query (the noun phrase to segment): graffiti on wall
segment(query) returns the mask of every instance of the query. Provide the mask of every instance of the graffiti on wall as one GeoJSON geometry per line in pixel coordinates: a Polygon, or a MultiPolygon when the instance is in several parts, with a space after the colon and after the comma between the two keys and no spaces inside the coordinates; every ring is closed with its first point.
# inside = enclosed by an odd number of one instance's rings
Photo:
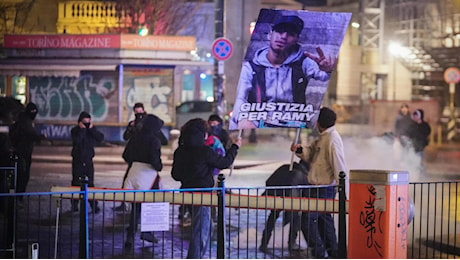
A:
{"type": "MultiPolygon", "coordinates": [[[[68,125],[58,124],[47,124],[36,123],[35,126],[36,131],[47,136],[47,140],[71,140],[71,135],[70,133],[72,128],[76,126],[76,123],[68,125]]],[[[101,131],[104,135],[104,142],[118,142],[123,141],[122,136],[123,130],[124,132],[124,127],[105,126],[96,124],[95,125],[99,131],[101,131]]]]}
{"type": "Polygon", "coordinates": [[[85,111],[91,114],[94,121],[103,121],[107,119],[111,98],[114,103],[117,103],[116,97],[117,87],[115,77],[105,76],[99,72],[83,74],[79,78],[67,77],[29,77],[29,90],[31,101],[37,105],[38,109],[38,113],[37,118],[41,120],[54,120],[73,121],[77,119],[80,112],[85,111]]]}
{"type": "Polygon", "coordinates": [[[134,115],[132,109],[135,103],[140,102],[144,104],[145,110],[149,113],[153,113],[159,117],[167,124],[172,122],[173,114],[171,107],[171,95],[173,92],[173,69],[167,68],[131,68],[126,70],[124,75],[125,105],[123,116],[123,120],[128,121],[133,119],[134,115]]]}

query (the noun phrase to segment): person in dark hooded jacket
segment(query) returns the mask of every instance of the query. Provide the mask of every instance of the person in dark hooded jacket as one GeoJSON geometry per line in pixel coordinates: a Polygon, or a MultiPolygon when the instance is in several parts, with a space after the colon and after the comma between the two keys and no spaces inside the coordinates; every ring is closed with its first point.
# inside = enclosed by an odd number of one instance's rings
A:
{"type": "MultiPolygon", "coordinates": [[[[241,144],[241,138],[238,138],[226,152],[226,156],[222,156],[213,151],[211,147],[204,145],[208,135],[208,125],[206,121],[200,118],[196,118],[189,121],[182,127],[179,139],[179,146],[174,152],[171,174],[174,179],[181,182],[181,188],[212,188],[214,185],[213,173],[215,168],[221,169],[228,168],[233,162],[237,154],[237,150],[241,144]]],[[[212,225],[209,207],[192,205],[192,234],[190,240],[187,258],[198,259],[203,258],[205,252],[207,247],[212,229],[212,225]]]]}
{"type": "MultiPolygon", "coordinates": [[[[266,186],[289,186],[308,185],[307,176],[309,168],[309,163],[302,161],[298,163],[294,161],[292,171],[289,164],[285,164],[276,169],[266,181],[266,186]]],[[[300,212],[288,211],[284,211],[283,226],[290,223],[288,242],[288,249],[291,251],[295,251],[300,250],[300,246],[296,241],[298,232],[300,229],[300,222],[301,216],[300,212]]],[[[262,235],[261,243],[258,249],[263,252],[268,252],[267,249],[275,224],[282,210],[271,210],[266,222],[262,235]]],[[[301,197],[306,190],[286,188],[288,189],[269,189],[265,190],[262,196],[299,197],[301,197]]]]}
{"type": "Polygon", "coordinates": [[[217,137],[223,145],[225,149],[227,149],[231,146],[232,142],[230,138],[229,133],[224,129],[223,128],[223,122],[222,118],[218,115],[217,114],[213,114],[209,116],[208,121],[208,122],[210,126],[210,135],[213,135],[217,137]]]}
{"type": "Polygon", "coordinates": [[[10,127],[10,138],[13,149],[19,157],[18,172],[17,179],[16,192],[25,192],[30,176],[30,170],[34,145],[34,143],[46,138],[46,135],[39,134],[35,131],[33,122],[35,119],[38,112],[37,107],[34,103],[28,103],[24,111],[19,114],[18,121],[10,127]]]}
{"type": "MultiPolygon", "coordinates": [[[[133,111],[136,119],[129,121],[129,122],[123,134],[123,139],[129,142],[130,139],[139,132],[142,125],[142,120],[147,116],[147,112],[145,111],[143,103],[137,102],[133,107],[133,111]]],[[[160,141],[162,145],[168,145],[168,140],[161,130],[161,128],[156,131],[155,135],[160,141]]],[[[126,206],[123,201],[119,206],[112,208],[116,211],[126,211],[126,206]]],[[[122,184],[124,184],[125,181],[131,166],[128,162],[128,166],[124,175],[122,184]]]]}
{"type": "Polygon", "coordinates": [[[424,120],[424,111],[421,109],[417,109],[412,113],[412,117],[413,123],[409,127],[408,131],[408,135],[410,139],[412,147],[416,155],[420,158],[420,162],[419,166],[420,170],[424,170],[423,162],[424,158],[424,151],[425,147],[429,145],[429,137],[431,133],[431,128],[429,124],[424,120]]]}
{"type": "MultiPolygon", "coordinates": [[[[147,114],[140,124],[140,130],[137,134],[133,135],[127,145],[123,154],[123,158],[130,166],[128,173],[123,185],[125,189],[145,190],[152,189],[160,189],[160,178],[159,173],[163,167],[161,156],[161,142],[157,134],[161,129],[164,123],[160,118],[152,114],[147,114]]],[[[125,244],[126,249],[132,247],[140,212],[140,206],[137,202],[132,204],[130,224],[127,230],[127,238],[125,244]]],[[[159,241],[154,237],[153,232],[142,232],[140,239],[154,243],[159,241]]]]}
{"type": "MultiPolygon", "coordinates": [[[[78,120],[78,125],[71,129],[72,147],[71,155],[72,157],[72,179],[71,186],[81,186],[81,178],[86,176],[88,179],[88,187],[94,187],[94,169],[93,158],[95,154],[94,148],[96,144],[103,141],[104,137],[103,133],[97,130],[91,121],[91,115],[84,111],[80,113],[78,120]]],[[[97,200],[90,204],[94,213],[98,213],[100,210],[97,204],[97,200]]],[[[72,211],[78,211],[78,200],[72,200],[72,211]]]]}

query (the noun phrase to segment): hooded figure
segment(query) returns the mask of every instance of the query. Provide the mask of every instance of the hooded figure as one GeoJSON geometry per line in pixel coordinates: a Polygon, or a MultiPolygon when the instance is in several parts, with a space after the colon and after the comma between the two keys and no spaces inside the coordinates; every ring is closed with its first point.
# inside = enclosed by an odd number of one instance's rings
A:
{"type": "MultiPolygon", "coordinates": [[[[72,157],[72,179],[71,186],[81,186],[81,178],[86,176],[88,179],[88,187],[94,187],[94,169],[93,158],[95,154],[94,148],[96,144],[103,141],[104,136],[91,122],[91,115],[83,110],[78,117],[78,125],[71,129],[72,147],[71,155],[72,157]]],[[[93,201],[91,204],[94,213],[98,213],[100,210],[97,206],[97,202],[93,201]]],[[[72,211],[78,211],[78,201],[74,200],[72,203],[72,211]]]]}
{"type": "MultiPolygon", "coordinates": [[[[123,134],[123,139],[128,142],[132,137],[139,133],[142,124],[142,120],[147,116],[147,113],[145,112],[143,103],[137,102],[133,107],[133,111],[136,119],[129,121],[129,122],[123,134]]],[[[159,139],[162,145],[168,145],[168,140],[161,130],[161,126],[156,132],[156,135],[159,139]]],[[[123,201],[119,206],[113,208],[116,211],[124,211],[127,209],[123,201]]],[[[128,167],[123,178],[123,183],[124,184],[131,166],[131,163],[128,163],[128,167]]],[[[123,155],[125,154],[127,146],[126,145],[123,155]]],[[[122,189],[124,187],[122,184],[122,189]]]]}
{"type": "Polygon", "coordinates": [[[207,136],[208,127],[205,120],[197,118],[189,121],[182,127],[179,139],[179,146],[174,153],[172,175],[174,179],[182,182],[182,188],[209,188],[214,186],[213,174],[214,168],[223,169],[228,167],[232,164],[238,149],[238,145],[232,145],[226,152],[225,157],[219,155],[204,143],[207,136]]]}
{"type": "Polygon", "coordinates": [[[208,122],[210,126],[210,135],[213,135],[217,137],[226,149],[227,149],[231,146],[231,142],[230,137],[228,133],[224,128],[223,130],[223,122],[222,118],[218,115],[217,114],[213,114],[209,116],[208,121],[208,122]]]}
{"type": "MultiPolygon", "coordinates": [[[[429,136],[431,132],[431,128],[429,124],[424,121],[424,111],[421,109],[416,109],[412,114],[412,119],[414,122],[409,126],[408,131],[408,135],[411,141],[413,148],[416,153],[422,153],[424,149],[429,143],[429,136]]],[[[423,154],[419,155],[423,158],[423,154]]]]}
{"type": "MultiPolygon", "coordinates": [[[[78,123],[83,121],[83,119],[87,118],[91,119],[91,115],[88,113],[84,111],[80,113],[77,123],[78,123]]],[[[87,129],[88,127],[89,129],[90,124],[91,123],[85,122],[87,123],[83,123],[87,129]]]]}
{"type": "Polygon", "coordinates": [[[46,136],[37,133],[34,128],[33,121],[37,114],[37,106],[33,103],[28,103],[24,111],[19,114],[18,121],[14,123],[11,127],[9,132],[10,136],[11,143],[13,148],[19,157],[18,176],[17,181],[16,192],[25,192],[28,181],[30,176],[31,158],[35,142],[37,142],[46,138],[46,136]]]}
{"type": "MultiPolygon", "coordinates": [[[[82,163],[87,163],[91,162],[95,154],[94,149],[96,143],[103,141],[104,135],[95,128],[97,127],[90,127],[91,123],[91,115],[84,111],[79,114],[78,120],[78,126],[76,126],[71,129],[71,134],[73,145],[71,156],[82,163]]],[[[73,185],[79,185],[78,183],[73,185]]]]}
{"type": "Polygon", "coordinates": [[[31,102],[26,105],[25,112],[30,118],[32,120],[34,120],[38,112],[37,107],[34,103],[31,102]]]}
{"type": "MultiPolygon", "coordinates": [[[[129,141],[123,153],[123,158],[130,166],[125,180],[123,186],[126,189],[146,190],[153,189],[159,189],[161,185],[159,173],[162,169],[161,150],[161,142],[157,135],[164,123],[160,118],[152,114],[147,114],[139,124],[140,130],[137,134],[133,135],[129,141]]],[[[125,248],[131,248],[134,242],[134,235],[137,228],[137,224],[140,213],[140,204],[133,203],[130,218],[130,223],[127,229],[127,238],[125,244],[125,248]]],[[[158,241],[152,232],[142,232],[140,238],[153,243],[157,243],[158,241]]]]}
{"type": "MultiPolygon", "coordinates": [[[[174,151],[173,164],[171,174],[174,179],[181,182],[181,188],[212,188],[214,185],[213,173],[215,168],[222,169],[229,167],[233,162],[238,150],[239,146],[234,144],[226,151],[226,155],[222,156],[213,151],[211,147],[205,145],[205,140],[207,137],[208,126],[206,121],[200,118],[196,118],[189,121],[182,127],[179,139],[179,147],[174,151]]],[[[209,245],[209,235],[213,228],[209,224],[211,220],[210,208],[205,206],[194,206],[192,208],[192,234],[190,240],[187,258],[196,259],[203,258],[205,252],[209,245]]]]}
{"type": "MultiPolygon", "coordinates": [[[[129,164],[136,162],[144,163],[149,165],[149,167],[157,171],[161,171],[163,166],[161,159],[161,143],[157,135],[163,126],[164,122],[159,118],[152,114],[147,114],[140,124],[140,130],[138,134],[133,136],[128,143],[124,152],[123,155],[124,160],[129,164]]],[[[147,189],[151,189],[150,185],[147,189]]]]}

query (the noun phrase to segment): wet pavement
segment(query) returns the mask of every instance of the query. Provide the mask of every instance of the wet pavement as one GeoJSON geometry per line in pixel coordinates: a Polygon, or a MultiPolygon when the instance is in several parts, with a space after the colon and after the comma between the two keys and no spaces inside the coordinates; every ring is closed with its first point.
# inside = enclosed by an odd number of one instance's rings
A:
{"type": "MultiPolygon", "coordinates": [[[[292,139],[280,136],[271,136],[267,138],[259,138],[258,143],[248,143],[245,139],[235,162],[233,170],[223,170],[227,177],[227,187],[255,187],[264,186],[265,179],[277,168],[282,164],[290,162],[292,155],[289,150],[292,139]]],[[[409,171],[411,176],[411,181],[421,181],[456,180],[460,179],[460,167],[458,163],[460,159],[460,143],[449,143],[437,146],[433,144],[427,148],[425,154],[425,172],[423,173],[409,171]]],[[[394,153],[391,147],[367,141],[357,141],[352,138],[344,137],[344,142],[347,162],[350,169],[359,169],[368,168],[394,170],[402,165],[389,163],[386,152],[394,153]],[[378,158],[374,162],[373,158],[378,158]]],[[[107,144],[96,148],[96,155],[94,159],[96,165],[96,184],[98,172],[106,178],[112,180],[113,185],[106,186],[119,187],[126,165],[121,156],[124,146],[107,144]]],[[[40,145],[35,147],[32,169],[37,169],[38,164],[49,164],[54,165],[71,163],[70,151],[72,147],[65,145],[40,145]]],[[[172,154],[174,147],[165,145],[162,149],[162,158],[165,166],[164,175],[169,188],[178,188],[177,182],[171,181],[168,172],[172,164],[172,154]]],[[[290,254],[280,256],[275,254],[264,256],[253,247],[244,254],[233,258],[293,258],[290,254]]],[[[38,183],[40,178],[32,177],[30,186],[34,186],[33,190],[38,192],[42,187],[44,191],[49,191],[49,183],[38,183]]],[[[454,235],[449,241],[460,241],[460,235],[454,235]]],[[[248,232],[248,236],[256,235],[253,230],[248,232]]],[[[294,258],[304,257],[307,255],[298,255],[294,258]]],[[[276,252],[283,254],[287,254],[282,250],[276,252]]],[[[452,250],[460,250],[456,246],[452,250]]],[[[283,240],[276,243],[283,244],[283,240]]],[[[53,176],[56,180],[58,174],[53,176]]]]}

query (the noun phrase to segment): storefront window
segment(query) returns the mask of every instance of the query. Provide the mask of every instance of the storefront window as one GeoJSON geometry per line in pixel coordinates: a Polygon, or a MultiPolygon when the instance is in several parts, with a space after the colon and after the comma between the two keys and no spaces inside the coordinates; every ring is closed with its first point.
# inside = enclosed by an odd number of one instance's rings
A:
{"type": "Polygon", "coordinates": [[[26,77],[24,76],[14,76],[12,79],[12,95],[15,99],[19,100],[22,104],[25,104],[26,102],[26,77]]]}
{"type": "Polygon", "coordinates": [[[2,97],[6,96],[6,77],[1,75],[0,76],[0,97],[2,97]]]}
{"type": "Polygon", "coordinates": [[[174,82],[174,69],[170,67],[129,66],[125,66],[123,77],[123,86],[124,98],[123,110],[122,121],[127,122],[134,119],[134,115],[132,109],[135,103],[140,102],[144,104],[144,108],[148,113],[152,113],[158,116],[164,121],[165,125],[173,122],[174,112],[174,104],[172,98],[174,82]]]}
{"type": "Polygon", "coordinates": [[[213,91],[213,79],[212,75],[205,73],[204,72],[200,74],[200,94],[201,100],[205,100],[211,102],[215,101],[214,100],[213,91]]]}
{"type": "Polygon", "coordinates": [[[194,74],[193,74],[189,72],[186,75],[184,72],[183,79],[183,83],[181,97],[181,102],[189,101],[194,99],[194,82],[195,84],[194,74]]]}

